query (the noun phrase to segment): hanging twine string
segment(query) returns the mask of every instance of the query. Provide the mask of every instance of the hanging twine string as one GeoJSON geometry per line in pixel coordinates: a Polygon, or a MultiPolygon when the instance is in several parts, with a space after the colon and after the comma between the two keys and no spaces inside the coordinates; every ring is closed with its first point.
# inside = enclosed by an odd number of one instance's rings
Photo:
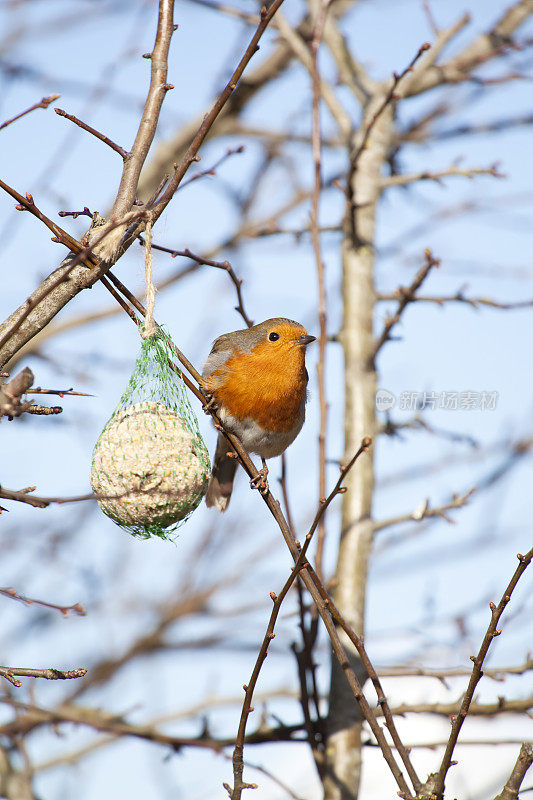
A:
{"type": "Polygon", "coordinates": [[[141,332],[141,336],[145,339],[152,337],[157,333],[158,328],[154,320],[155,288],[152,279],[152,260],[151,245],[152,239],[151,235],[152,225],[152,221],[150,217],[146,223],[145,234],[145,268],[146,290],[146,307],[147,311],[145,317],[144,328],[141,332]]]}

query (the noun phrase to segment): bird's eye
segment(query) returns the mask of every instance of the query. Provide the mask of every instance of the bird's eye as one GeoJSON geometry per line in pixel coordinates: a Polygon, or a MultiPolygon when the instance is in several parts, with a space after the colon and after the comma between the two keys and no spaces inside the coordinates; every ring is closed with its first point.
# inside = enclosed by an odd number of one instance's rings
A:
{"type": "Polygon", "coordinates": [[[271,332],[268,337],[269,341],[273,341],[272,342],[279,340],[280,337],[278,333],[274,332],[271,332]]]}

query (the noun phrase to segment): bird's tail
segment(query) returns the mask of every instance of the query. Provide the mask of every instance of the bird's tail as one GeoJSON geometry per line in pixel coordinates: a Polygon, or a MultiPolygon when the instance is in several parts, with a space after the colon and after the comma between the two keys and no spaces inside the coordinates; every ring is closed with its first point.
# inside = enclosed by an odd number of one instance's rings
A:
{"type": "Polygon", "coordinates": [[[205,499],[207,507],[214,507],[221,512],[225,511],[229,503],[233,487],[234,478],[238,460],[228,457],[227,453],[232,449],[226,438],[220,433],[218,437],[211,475],[205,499]]]}

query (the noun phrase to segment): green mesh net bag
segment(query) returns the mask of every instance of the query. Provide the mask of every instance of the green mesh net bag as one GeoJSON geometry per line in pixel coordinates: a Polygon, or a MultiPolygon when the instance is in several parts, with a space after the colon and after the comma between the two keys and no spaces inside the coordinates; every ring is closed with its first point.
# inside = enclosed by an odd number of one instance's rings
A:
{"type": "Polygon", "coordinates": [[[182,377],[169,365],[172,355],[169,336],[159,328],[156,335],[144,339],[139,356],[125,392],[98,440],[94,449],[90,480],[102,511],[120,526],[134,535],[145,538],[156,536],[167,539],[198,505],[206,491],[210,470],[209,455],[198,428],[198,422],[189,403],[182,377]]]}

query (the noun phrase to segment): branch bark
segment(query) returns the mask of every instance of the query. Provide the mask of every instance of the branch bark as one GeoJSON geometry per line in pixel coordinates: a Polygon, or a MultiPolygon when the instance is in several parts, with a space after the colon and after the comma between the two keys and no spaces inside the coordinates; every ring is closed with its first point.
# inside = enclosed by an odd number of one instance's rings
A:
{"type": "Polygon", "coordinates": [[[522,743],[518,757],[510,776],[501,793],[494,798],[494,800],[517,800],[518,798],[521,785],[526,773],[533,763],[533,744],[529,743],[522,743]]]}
{"type": "MultiPolygon", "coordinates": [[[[345,453],[353,452],[354,446],[365,436],[374,437],[376,431],[375,400],[377,377],[372,355],[374,349],[373,322],[375,299],[374,276],[374,241],[376,206],[380,195],[381,172],[391,145],[393,130],[393,109],[389,105],[374,122],[372,136],[364,150],[360,150],[365,131],[382,105],[384,99],[381,95],[374,98],[365,111],[363,125],[351,142],[352,152],[359,154],[356,165],[352,164],[347,180],[349,195],[346,206],[342,252],[344,312],[343,325],[338,337],[343,347],[345,363],[345,453]]],[[[372,503],[374,484],[374,457],[370,454],[358,470],[348,476],[342,509],[341,535],[335,578],[334,601],[359,637],[364,635],[365,598],[368,567],[373,538],[372,503]]],[[[358,795],[361,761],[361,719],[353,701],[346,691],[344,679],[336,664],[332,661],[327,751],[328,775],[325,784],[325,800],[354,800],[358,795]]],[[[363,680],[364,670],[353,646],[341,635],[352,665],[363,680]]]]}

